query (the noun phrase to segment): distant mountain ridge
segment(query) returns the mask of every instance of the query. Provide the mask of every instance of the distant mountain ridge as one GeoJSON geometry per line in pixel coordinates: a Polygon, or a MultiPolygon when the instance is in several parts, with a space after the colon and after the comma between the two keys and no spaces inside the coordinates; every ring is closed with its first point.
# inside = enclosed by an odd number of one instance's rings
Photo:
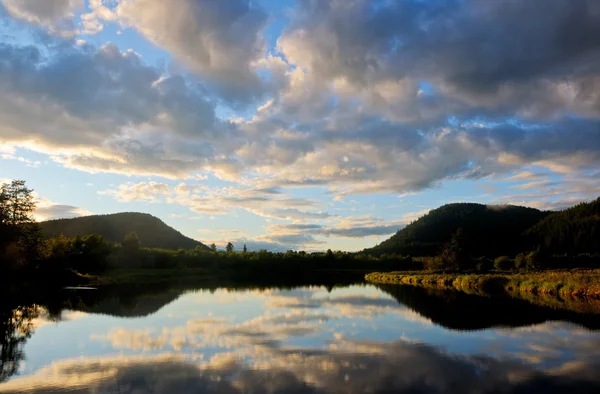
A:
{"type": "Polygon", "coordinates": [[[40,223],[42,234],[47,238],[62,235],[73,237],[78,235],[99,234],[107,241],[114,242],[121,242],[127,234],[133,232],[137,233],[142,247],[173,249],[192,249],[198,246],[208,249],[208,247],[202,243],[186,236],[169,226],[157,217],[144,213],[127,212],[114,214],[86,216],[69,219],[61,219],[45,221],[40,223]]]}
{"type": "Polygon", "coordinates": [[[517,253],[524,247],[523,233],[544,218],[548,216],[553,212],[545,212],[532,208],[509,205],[488,205],[473,203],[455,203],[445,205],[433,210],[405,227],[390,238],[370,249],[365,249],[366,253],[377,255],[392,253],[415,256],[431,256],[439,254],[444,246],[452,237],[455,232],[460,228],[466,233],[470,240],[474,254],[482,256],[487,255],[517,253]]]}

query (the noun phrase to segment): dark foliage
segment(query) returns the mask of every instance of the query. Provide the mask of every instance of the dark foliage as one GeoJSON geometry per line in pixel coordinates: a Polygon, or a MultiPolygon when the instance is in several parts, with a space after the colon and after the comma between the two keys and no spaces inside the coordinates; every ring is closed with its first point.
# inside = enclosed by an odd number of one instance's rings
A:
{"type": "MultiPolygon", "coordinates": [[[[461,242],[464,244],[468,238],[469,254],[475,257],[485,256],[513,255],[527,248],[521,234],[542,219],[551,214],[536,209],[516,206],[494,206],[471,203],[456,203],[445,205],[430,212],[396,233],[394,236],[371,249],[364,251],[377,256],[383,253],[395,253],[414,256],[434,256],[442,253],[446,249],[456,233],[461,229],[461,242]]],[[[460,247],[455,252],[465,253],[464,247],[460,247]]],[[[455,243],[454,248],[458,247],[455,243]]]]}
{"type": "Polygon", "coordinates": [[[43,235],[47,238],[58,236],[62,234],[68,237],[94,233],[100,235],[108,242],[122,242],[129,233],[136,233],[141,247],[148,247],[170,249],[193,249],[198,246],[208,249],[205,245],[182,234],[169,226],[159,219],[149,214],[130,212],[106,215],[97,215],[68,219],[53,220],[40,223],[43,235]]]}
{"type": "Polygon", "coordinates": [[[589,203],[582,203],[578,204],[573,207],[563,211],[554,213],[546,217],[527,231],[525,235],[529,244],[539,245],[545,253],[562,254],[600,253],[600,197],[594,201],[589,203]]]}

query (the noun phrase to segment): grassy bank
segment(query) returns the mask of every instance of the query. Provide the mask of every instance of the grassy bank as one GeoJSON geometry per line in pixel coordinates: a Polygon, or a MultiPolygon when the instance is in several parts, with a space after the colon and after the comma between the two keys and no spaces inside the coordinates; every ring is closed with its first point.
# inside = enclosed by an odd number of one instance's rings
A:
{"type": "Polygon", "coordinates": [[[542,295],[575,298],[589,298],[600,299],[600,270],[575,270],[571,271],[544,271],[525,273],[505,274],[501,273],[493,274],[436,273],[422,272],[390,272],[386,273],[378,272],[366,275],[366,281],[383,284],[405,284],[436,288],[454,289],[473,294],[489,294],[499,292],[503,292],[512,296],[542,295]]]}

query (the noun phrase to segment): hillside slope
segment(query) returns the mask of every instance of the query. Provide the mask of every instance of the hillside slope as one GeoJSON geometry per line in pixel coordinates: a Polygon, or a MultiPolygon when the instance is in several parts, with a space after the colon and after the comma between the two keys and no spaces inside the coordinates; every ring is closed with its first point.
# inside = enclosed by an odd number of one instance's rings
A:
{"type": "Polygon", "coordinates": [[[600,197],[594,201],[587,203],[581,203],[563,211],[553,213],[542,220],[526,232],[526,236],[529,242],[535,244],[539,245],[546,251],[553,253],[566,253],[570,254],[587,253],[600,253],[600,197]]]}
{"type": "Polygon", "coordinates": [[[439,254],[444,246],[458,229],[462,228],[469,239],[472,251],[475,256],[488,256],[517,253],[524,247],[522,234],[550,213],[531,208],[507,205],[499,206],[470,203],[455,203],[445,205],[431,211],[427,214],[410,224],[387,240],[364,252],[376,255],[380,255],[384,253],[394,253],[415,256],[431,256],[439,254]]]}
{"type": "Polygon", "coordinates": [[[142,247],[150,247],[170,249],[192,249],[198,246],[207,248],[204,244],[185,236],[165,223],[160,219],[149,214],[129,212],[105,215],[97,215],[81,217],[70,219],[60,219],[41,222],[40,226],[44,237],[50,237],[62,234],[68,237],[73,237],[77,235],[98,234],[103,236],[105,240],[112,242],[121,242],[128,233],[133,232],[137,233],[142,247]]]}

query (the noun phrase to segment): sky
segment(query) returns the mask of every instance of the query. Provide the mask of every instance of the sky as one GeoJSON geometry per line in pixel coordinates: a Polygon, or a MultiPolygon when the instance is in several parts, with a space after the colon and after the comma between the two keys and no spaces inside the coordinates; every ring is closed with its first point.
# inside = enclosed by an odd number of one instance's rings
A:
{"type": "Polygon", "coordinates": [[[23,178],[38,196],[38,220],[131,211],[151,213],[190,237],[222,247],[228,242],[251,249],[358,250],[377,244],[428,211],[446,203],[518,204],[543,209],[560,209],[600,196],[600,2],[593,0],[31,0],[0,0],[0,181],[23,178]]]}

